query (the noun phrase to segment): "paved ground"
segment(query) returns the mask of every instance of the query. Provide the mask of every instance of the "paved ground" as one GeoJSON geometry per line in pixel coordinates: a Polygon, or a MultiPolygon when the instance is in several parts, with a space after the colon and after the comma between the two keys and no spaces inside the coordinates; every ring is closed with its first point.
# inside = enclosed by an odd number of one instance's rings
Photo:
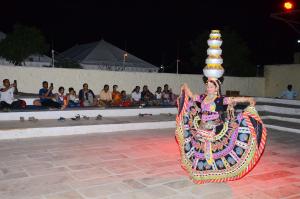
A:
{"type": "Polygon", "coordinates": [[[139,198],[143,199],[154,198],[174,199],[179,198],[207,198],[211,199],[218,198],[248,198],[265,199],[280,198],[300,198],[300,135],[272,130],[269,134],[269,138],[265,153],[258,165],[249,175],[238,181],[226,183],[197,185],[191,183],[186,175],[179,166],[177,146],[175,142],[173,129],[164,130],[149,130],[140,132],[136,131],[61,137],[41,138],[0,141],[0,199],[105,199],[116,199],[139,198]]]}

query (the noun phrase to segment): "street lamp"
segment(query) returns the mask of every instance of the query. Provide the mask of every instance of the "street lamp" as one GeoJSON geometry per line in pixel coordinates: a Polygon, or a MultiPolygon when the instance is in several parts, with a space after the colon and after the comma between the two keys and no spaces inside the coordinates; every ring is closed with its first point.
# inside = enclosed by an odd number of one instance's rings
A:
{"type": "Polygon", "coordinates": [[[164,72],[165,67],[162,65],[160,67],[160,72],[164,72]]]}
{"type": "Polygon", "coordinates": [[[283,7],[284,5],[284,9],[288,11],[293,9],[294,7],[294,6],[293,2],[289,1],[285,1],[287,2],[284,2],[283,7]]]}
{"type": "Polygon", "coordinates": [[[295,3],[292,1],[288,1],[286,0],[282,5],[283,12],[273,13],[271,13],[270,17],[274,19],[282,21],[289,25],[291,28],[299,34],[300,34],[300,32],[299,28],[295,27],[298,26],[300,23],[300,22],[296,16],[298,15],[300,11],[299,9],[294,9],[297,7],[295,3]]]}

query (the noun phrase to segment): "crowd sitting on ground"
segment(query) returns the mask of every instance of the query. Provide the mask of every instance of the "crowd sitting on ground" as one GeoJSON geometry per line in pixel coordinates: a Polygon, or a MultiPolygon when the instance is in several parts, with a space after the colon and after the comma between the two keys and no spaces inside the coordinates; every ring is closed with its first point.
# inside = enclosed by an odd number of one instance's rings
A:
{"type": "MultiPolygon", "coordinates": [[[[125,90],[118,92],[118,85],[113,85],[113,89],[111,92],[109,85],[105,85],[98,96],[95,95],[93,91],[89,88],[87,83],[84,83],[82,88],[77,95],[75,90],[71,86],[66,94],[64,86],[59,87],[57,93],[54,93],[54,86],[52,82],[49,86],[47,81],[42,82],[42,87],[39,91],[39,99],[33,100],[33,106],[60,109],[79,107],[125,107],[136,106],[140,107],[147,106],[172,106],[176,104],[176,100],[178,96],[173,93],[168,84],[165,84],[163,91],[161,87],[157,87],[156,93],[153,93],[149,90],[147,85],[144,85],[141,92],[140,86],[136,86],[131,93],[128,95],[125,90]]],[[[12,85],[8,79],[4,79],[2,88],[0,86],[0,109],[6,110],[15,109],[24,109],[27,103],[23,100],[15,99],[15,95],[17,92],[17,85],[16,80],[12,85]]]]}

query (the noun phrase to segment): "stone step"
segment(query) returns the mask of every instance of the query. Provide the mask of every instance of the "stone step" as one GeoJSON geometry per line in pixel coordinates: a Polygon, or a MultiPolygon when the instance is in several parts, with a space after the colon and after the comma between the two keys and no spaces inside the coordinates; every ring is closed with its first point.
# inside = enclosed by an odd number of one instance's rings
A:
{"type": "Polygon", "coordinates": [[[273,119],[263,119],[263,121],[266,127],[271,129],[275,129],[280,131],[287,132],[300,133],[300,123],[290,122],[286,121],[282,121],[273,119]]]}
{"type": "Polygon", "coordinates": [[[175,115],[165,114],[161,114],[159,115],[131,116],[132,117],[105,117],[101,120],[97,120],[94,118],[89,118],[89,120],[82,119],[75,121],[68,119],[66,121],[50,120],[26,121],[23,122],[19,121],[4,121],[0,122],[0,140],[23,138],[54,136],[73,135],[82,134],[101,133],[134,130],[156,129],[173,128],[175,129],[176,122],[175,121],[175,115]]]}
{"type": "Polygon", "coordinates": [[[24,117],[26,118],[30,117],[34,117],[41,120],[54,119],[54,120],[60,117],[69,118],[73,117],[78,114],[83,115],[90,117],[95,117],[99,114],[105,117],[126,117],[135,116],[141,113],[143,114],[147,113],[155,115],[164,114],[169,114],[167,113],[176,114],[178,112],[176,107],[149,107],[140,108],[136,107],[124,108],[120,107],[116,108],[106,108],[108,109],[94,107],[96,108],[83,108],[60,110],[35,111],[15,112],[0,112],[0,121],[13,121],[20,120],[20,117],[24,117]]]}
{"type": "Polygon", "coordinates": [[[260,105],[264,105],[273,106],[287,108],[293,108],[300,109],[300,105],[286,104],[280,103],[264,102],[258,102],[255,104],[260,105]]]}

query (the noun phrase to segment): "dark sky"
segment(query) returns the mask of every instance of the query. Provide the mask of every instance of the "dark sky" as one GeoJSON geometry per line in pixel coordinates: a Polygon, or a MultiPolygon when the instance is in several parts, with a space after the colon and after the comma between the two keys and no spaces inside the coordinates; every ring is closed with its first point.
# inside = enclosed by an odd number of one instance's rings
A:
{"type": "MultiPolygon", "coordinates": [[[[11,0],[1,2],[0,19],[0,29],[6,33],[12,31],[13,25],[17,23],[25,25],[35,26],[40,29],[46,37],[48,43],[51,44],[53,39],[55,51],[61,52],[78,43],[92,42],[103,38],[107,41],[123,49],[126,47],[128,51],[158,66],[162,63],[169,64],[176,59],[178,42],[180,47],[180,54],[184,55],[190,41],[194,39],[200,33],[208,29],[221,29],[228,26],[238,31],[245,40],[252,51],[253,62],[257,64],[292,63],[292,56],[297,47],[298,36],[288,25],[270,18],[270,14],[280,11],[283,0],[210,0],[161,0],[157,1],[143,0],[122,0],[92,1],[88,0],[80,1],[62,1],[53,0],[27,1],[11,0]]],[[[180,59],[190,59],[184,56],[180,59]]]]}

